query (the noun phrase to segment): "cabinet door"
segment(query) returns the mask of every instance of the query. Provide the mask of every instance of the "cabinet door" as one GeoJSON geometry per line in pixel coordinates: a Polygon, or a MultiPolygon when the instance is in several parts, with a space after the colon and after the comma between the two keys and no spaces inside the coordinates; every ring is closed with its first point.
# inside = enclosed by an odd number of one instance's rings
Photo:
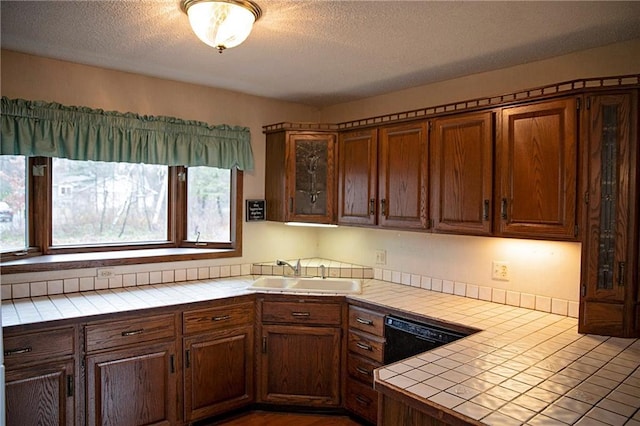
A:
{"type": "Polygon", "coordinates": [[[377,129],[367,130],[350,132],[341,134],[339,140],[338,154],[339,162],[338,185],[338,222],[346,224],[376,225],[377,199],[377,129]]]}
{"type": "Polygon", "coordinates": [[[638,154],[631,142],[635,127],[632,111],[632,100],[629,94],[595,96],[588,98],[587,125],[587,144],[585,188],[584,199],[587,204],[584,213],[585,232],[582,247],[582,297],[580,325],[580,332],[607,334],[621,336],[625,334],[625,322],[632,323],[632,309],[625,308],[625,299],[632,299],[634,282],[633,275],[637,267],[634,261],[633,247],[637,238],[637,226],[633,219],[637,213],[637,182],[631,171],[635,168],[631,160],[638,154]]]}
{"type": "Polygon", "coordinates": [[[35,366],[30,368],[20,369],[7,369],[6,376],[6,426],[22,426],[71,425],[75,424],[74,405],[75,386],[74,377],[74,361],[69,361],[35,366]]]}
{"type": "Polygon", "coordinates": [[[497,214],[498,234],[505,236],[525,236],[537,238],[572,239],[576,237],[576,193],[577,155],[576,100],[572,98],[545,102],[537,104],[503,109],[501,116],[501,132],[498,137],[497,168],[499,187],[495,210],[497,214]]]}
{"type": "Polygon", "coordinates": [[[431,133],[431,211],[434,231],[482,235],[488,235],[492,232],[491,220],[493,153],[493,126],[492,113],[467,114],[448,118],[436,119],[433,123],[433,129],[431,133]]]}
{"type": "Polygon", "coordinates": [[[135,426],[140,425],[176,425],[177,411],[175,344],[172,342],[151,344],[93,355],[86,356],[87,382],[87,420],[89,425],[135,426]]]}
{"type": "Polygon", "coordinates": [[[289,206],[287,220],[320,223],[333,223],[335,219],[335,145],[336,139],[334,134],[301,134],[293,132],[289,134],[287,153],[287,190],[289,206]]]}
{"type": "Polygon", "coordinates": [[[378,217],[378,224],[385,227],[422,229],[428,229],[428,134],[426,121],[418,122],[380,128],[379,176],[378,217]]]}
{"type": "Polygon", "coordinates": [[[184,359],[185,415],[187,421],[192,421],[215,415],[250,403],[253,399],[253,326],[248,326],[215,333],[185,338],[184,343],[185,350],[184,359]]]}
{"type": "Polygon", "coordinates": [[[338,328],[273,325],[262,325],[262,347],[260,363],[260,377],[259,394],[261,402],[311,406],[340,406],[341,330],[338,328]]]}

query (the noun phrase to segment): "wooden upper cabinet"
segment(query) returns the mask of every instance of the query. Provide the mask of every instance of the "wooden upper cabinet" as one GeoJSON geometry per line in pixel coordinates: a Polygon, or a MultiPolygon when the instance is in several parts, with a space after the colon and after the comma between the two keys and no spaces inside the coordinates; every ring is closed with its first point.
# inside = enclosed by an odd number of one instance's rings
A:
{"type": "Polygon", "coordinates": [[[444,232],[483,235],[490,235],[492,231],[491,209],[493,198],[492,191],[493,179],[493,115],[490,111],[440,118],[433,121],[430,140],[431,174],[431,212],[434,232],[444,232]]]}
{"type": "Polygon", "coordinates": [[[338,222],[343,224],[376,225],[377,197],[377,129],[369,129],[344,133],[340,134],[338,149],[339,154],[338,181],[338,222]]]}
{"type": "Polygon", "coordinates": [[[280,222],[292,221],[322,223],[335,223],[335,172],[336,133],[326,132],[280,131],[267,134],[265,190],[267,205],[266,219],[280,222]]]}
{"type": "Polygon", "coordinates": [[[637,98],[630,93],[594,95],[587,97],[587,110],[585,114],[585,155],[583,161],[585,172],[583,183],[584,201],[583,225],[585,229],[582,247],[582,260],[580,332],[624,336],[639,336],[640,328],[633,321],[637,304],[635,300],[638,282],[638,195],[637,98]]]}
{"type": "Polygon", "coordinates": [[[498,191],[494,207],[497,236],[516,236],[551,239],[576,239],[576,220],[577,132],[577,101],[573,98],[568,98],[502,109],[499,130],[496,143],[497,155],[496,167],[498,191]]]}
{"type": "Polygon", "coordinates": [[[428,136],[427,121],[418,121],[397,125],[379,128],[378,183],[378,225],[385,227],[412,229],[428,229],[428,136]]]}

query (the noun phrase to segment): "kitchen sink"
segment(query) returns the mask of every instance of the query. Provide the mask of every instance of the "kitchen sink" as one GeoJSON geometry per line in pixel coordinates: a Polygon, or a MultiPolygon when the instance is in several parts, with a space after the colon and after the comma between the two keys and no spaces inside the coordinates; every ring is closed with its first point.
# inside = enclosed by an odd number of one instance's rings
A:
{"type": "Polygon", "coordinates": [[[339,278],[302,277],[287,277],[263,276],[254,281],[249,288],[257,291],[288,292],[338,293],[341,294],[357,294],[361,292],[361,280],[357,279],[339,278]]]}

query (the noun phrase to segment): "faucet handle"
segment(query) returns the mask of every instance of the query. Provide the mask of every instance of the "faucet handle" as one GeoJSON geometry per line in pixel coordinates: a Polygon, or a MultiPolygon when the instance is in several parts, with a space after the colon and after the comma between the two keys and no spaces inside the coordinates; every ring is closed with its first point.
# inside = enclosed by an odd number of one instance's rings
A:
{"type": "Polygon", "coordinates": [[[295,270],[297,275],[301,275],[301,263],[299,258],[296,263],[296,265],[295,270]]]}

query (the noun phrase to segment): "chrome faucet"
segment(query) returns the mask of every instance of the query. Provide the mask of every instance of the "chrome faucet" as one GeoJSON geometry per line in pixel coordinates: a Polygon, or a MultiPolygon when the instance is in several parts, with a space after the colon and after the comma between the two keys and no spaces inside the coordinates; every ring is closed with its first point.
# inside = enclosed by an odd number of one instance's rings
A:
{"type": "Polygon", "coordinates": [[[322,264],[319,266],[320,270],[321,278],[324,279],[326,278],[326,268],[324,264],[322,264]]]}
{"type": "Polygon", "coordinates": [[[276,264],[279,266],[288,266],[293,270],[294,274],[294,276],[299,277],[301,274],[301,266],[300,259],[298,259],[295,265],[295,266],[285,261],[281,260],[276,260],[276,264]]]}

